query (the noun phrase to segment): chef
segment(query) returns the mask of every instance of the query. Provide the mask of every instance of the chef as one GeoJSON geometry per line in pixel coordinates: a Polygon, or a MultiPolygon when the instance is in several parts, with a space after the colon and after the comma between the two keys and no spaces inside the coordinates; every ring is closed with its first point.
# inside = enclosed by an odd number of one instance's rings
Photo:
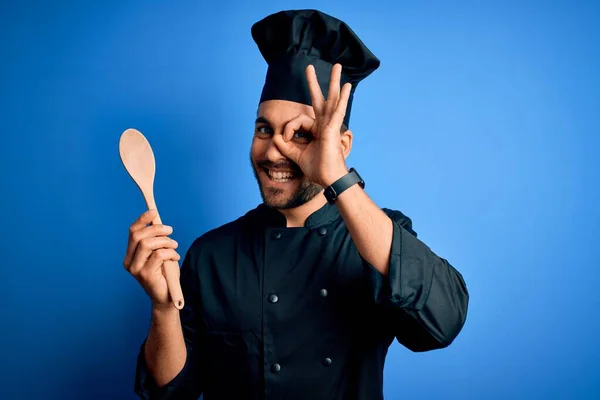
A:
{"type": "MultiPolygon", "coordinates": [[[[263,202],[239,218],[198,237],[187,250],[181,266],[180,281],[186,306],[180,311],[172,305],[160,265],[166,260],[180,260],[170,226],[148,225],[156,215],[154,209],[142,214],[131,226],[124,266],[137,279],[152,301],[152,317],[148,336],[139,351],[134,391],[143,399],[197,399],[202,393],[205,400],[263,399],[370,400],[383,398],[383,367],[389,345],[395,340],[412,351],[419,352],[448,347],[458,335],[465,322],[469,296],[462,276],[451,264],[418,239],[411,220],[396,208],[379,208],[370,198],[358,166],[351,168],[345,163],[354,143],[350,122],[352,101],[358,84],[377,69],[381,63],[346,23],[317,10],[291,10],[270,15],[252,25],[251,34],[268,66],[249,154],[263,202]]],[[[398,159],[398,169],[382,172],[381,181],[390,186],[403,185],[403,174],[409,173],[398,159]]]]}

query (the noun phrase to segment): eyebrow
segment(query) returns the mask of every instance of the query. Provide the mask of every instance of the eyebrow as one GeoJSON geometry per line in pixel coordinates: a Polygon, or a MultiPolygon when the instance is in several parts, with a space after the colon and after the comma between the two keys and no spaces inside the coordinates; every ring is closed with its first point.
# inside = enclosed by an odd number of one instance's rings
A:
{"type": "Polygon", "coordinates": [[[256,118],[255,124],[261,124],[259,123],[265,124],[270,126],[272,125],[268,119],[262,116],[260,116],[256,118]]]}

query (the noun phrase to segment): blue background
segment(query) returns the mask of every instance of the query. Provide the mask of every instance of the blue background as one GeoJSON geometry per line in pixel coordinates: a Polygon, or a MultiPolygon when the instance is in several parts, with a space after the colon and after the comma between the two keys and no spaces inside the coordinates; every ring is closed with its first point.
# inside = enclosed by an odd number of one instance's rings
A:
{"type": "Polygon", "coordinates": [[[59,2],[3,1],[0,6],[0,149],[2,228],[0,282],[1,326],[0,399],[131,399],[136,356],[149,324],[149,303],[143,291],[122,267],[128,226],[145,208],[142,197],[122,166],[118,154],[119,135],[130,126],[142,131],[153,146],[157,162],[155,193],[163,221],[175,227],[174,236],[183,252],[201,233],[238,217],[261,202],[248,159],[255,114],[266,67],[249,34],[251,23],[279,9],[317,7],[348,22],[383,63],[380,69],[358,86],[353,109],[354,148],[349,160],[367,181],[367,191],[379,205],[399,209],[412,218],[421,239],[464,273],[471,295],[468,321],[462,333],[449,349],[416,355],[396,344],[391,347],[385,370],[386,399],[591,399],[600,397],[600,307],[598,260],[600,163],[596,154],[600,141],[600,3],[578,1],[496,2],[388,1],[272,1],[167,2],[145,1],[59,2]]]}

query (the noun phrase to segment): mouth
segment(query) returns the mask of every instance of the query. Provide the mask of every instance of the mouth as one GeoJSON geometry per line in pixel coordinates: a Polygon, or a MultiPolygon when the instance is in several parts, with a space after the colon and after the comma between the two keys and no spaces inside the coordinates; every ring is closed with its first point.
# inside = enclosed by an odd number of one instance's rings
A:
{"type": "Polygon", "coordinates": [[[272,182],[283,183],[289,182],[302,176],[301,174],[295,171],[287,170],[284,171],[282,170],[271,169],[264,167],[261,168],[272,182]]]}

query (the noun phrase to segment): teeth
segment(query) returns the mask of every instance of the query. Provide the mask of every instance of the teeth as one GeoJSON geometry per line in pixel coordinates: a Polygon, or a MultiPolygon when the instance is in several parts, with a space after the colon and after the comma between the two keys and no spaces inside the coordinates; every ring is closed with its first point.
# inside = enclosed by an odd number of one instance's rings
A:
{"type": "Polygon", "coordinates": [[[293,173],[289,172],[277,172],[271,171],[269,170],[268,174],[271,179],[278,182],[285,182],[289,181],[293,177],[293,173]]]}

